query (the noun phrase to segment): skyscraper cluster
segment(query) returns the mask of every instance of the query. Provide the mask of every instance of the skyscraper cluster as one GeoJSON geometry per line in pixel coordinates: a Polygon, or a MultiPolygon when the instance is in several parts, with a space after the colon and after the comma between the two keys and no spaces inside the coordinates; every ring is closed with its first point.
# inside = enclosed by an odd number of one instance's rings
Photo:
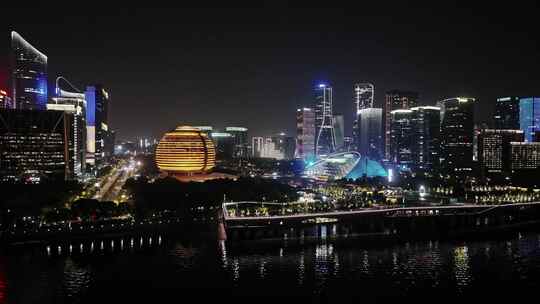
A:
{"type": "Polygon", "coordinates": [[[14,30],[11,34],[11,44],[8,67],[10,82],[0,85],[0,175],[4,181],[39,182],[42,178],[63,179],[82,179],[88,175],[95,175],[98,169],[106,163],[107,158],[113,154],[115,133],[110,127],[108,118],[110,99],[109,94],[102,85],[89,85],[84,92],[78,89],[63,77],[56,78],[54,94],[49,94],[47,68],[48,58],[14,30]],[[68,84],[68,89],[61,87],[62,83],[68,84]]]}
{"type": "Polygon", "coordinates": [[[359,152],[362,157],[383,163],[387,169],[392,169],[398,172],[415,172],[438,173],[448,176],[465,177],[497,172],[509,173],[528,168],[537,168],[540,155],[536,142],[540,141],[540,98],[532,97],[506,97],[498,98],[495,104],[495,113],[493,119],[493,130],[485,126],[480,128],[476,127],[474,113],[477,102],[475,98],[465,97],[448,98],[438,101],[435,106],[420,106],[418,92],[399,90],[390,90],[385,93],[382,109],[374,107],[375,86],[370,83],[357,83],[352,87],[353,99],[352,110],[354,114],[352,143],[348,144],[344,131],[343,115],[333,114],[332,86],[321,84],[314,88],[315,95],[312,106],[298,108],[296,114],[296,148],[295,157],[303,160],[307,163],[324,158],[333,153],[353,150],[359,152]]]}

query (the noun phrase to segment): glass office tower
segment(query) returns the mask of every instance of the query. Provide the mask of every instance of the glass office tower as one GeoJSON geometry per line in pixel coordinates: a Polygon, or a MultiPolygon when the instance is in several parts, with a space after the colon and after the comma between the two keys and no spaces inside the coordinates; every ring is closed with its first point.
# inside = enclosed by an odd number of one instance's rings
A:
{"type": "Polygon", "coordinates": [[[443,167],[449,172],[458,174],[465,173],[472,171],[473,165],[473,148],[474,126],[474,112],[475,98],[456,97],[443,100],[437,103],[441,109],[441,145],[442,149],[441,158],[443,167]]]}
{"type": "Polygon", "coordinates": [[[519,117],[519,112],[520,102],[519,97],[502,97],[497,99],[495,104],[494,121],[494,128],[500,130],[516,130],[520,128],[519,117]]]}
{"type": "Polygon", "coordinates": [[[415,92],[396,90],[392,90],[387,92],[386,91],[383,118],[384,122],[384,131],[385,151],[385,155],[386,159],[391,159],[391,135],[391,131],[392,117],[391,112],[395,110],[404,109],[409,109],[417,106],[418,102],[418,98],[419,94],[415,92]]]}
{"type": "Polygon", "coordinates": [[[47,56],[42,53],[23,38],[17,32],[11,31],[11,53],[10,57],[11,71],[11,93],[16,108],[20,109],[45,110],[48,96],[47,91],[47,56]]]}
{"type": "Polygon", "coordinates": [[[381,160],[384,154],[383,145],[383,139],[382,116],[383,112],[381,108],[367,108],[359,110],[357,117],[358,122],[356,136],[358,137],[354,140],[357,142],[357,150],[363,157],[367,157],[376,160],[381,160]]]}
{"type": "Polygon", "coordinates": [[[304,160],[305,161],[309,161],[313,159],[315,154],[315,113],[313,109],[304,107],[297,109],[296,116],[296,125],[297,129],[296,142],[296,157],[304,160]]]}
{"type": "Polygon", "coordinates": [[[527,142],[534,142],[536,133],[540,131],[540,97],[529,97],[525,98],[521,98],[519,105],[519,125],[520,129],[524,132],[525,140],[527,142]]]}

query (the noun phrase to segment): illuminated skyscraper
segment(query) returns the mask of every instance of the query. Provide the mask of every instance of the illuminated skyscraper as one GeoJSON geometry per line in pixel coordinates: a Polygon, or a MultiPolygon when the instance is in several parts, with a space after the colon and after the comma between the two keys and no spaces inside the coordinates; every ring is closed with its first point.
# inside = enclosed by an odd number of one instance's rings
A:
{"type": "Polygon", "coordinates": [[[11,87],[11,94],[16,108],[21,109],[30,109],[45,110],[47,102],[47,56],[42,53],[29,43],[16,32],[12,31],[11,34],[11,87]]]}
{"type": "Polygon", "coordinates": [[[211,132],[211,138],[213,141],[216,151],[216,160],[219,161],[228,160],[232,159],[234,155],[235,145],[235,140],[234,136],[230,133],[226,132],[211,132]]]}
{"type": "Polygon", "coordinates": [[[105,157],[105,151],[111,151],[112,149],[105,147],[110,141],[107,139],[109,130],[108,110],[110,101],[109,94],[103,87],[102,85],[94,85],[92,86],[87,86],[85,93],[85,97],[87,104],[86,116],[87,130],[87,156],[86,160],[88,165],[99,167],[105,157]]]}
{"type": "Polygon", "coordinates": [[[412,146],[413,164],[416,169],[425,170],[430,170],[438,167],[440,154],[440,108],[430,106],[412,107],[412,129],[413,139],[412,146]]]}
{"type": "Polygon", "coordinates": [[[534,142],[535,137],[535,133],[540,131],[540,97],[529,97],[525,98],[521,98],[519,105],[519,120],[520,128],[524,133],[526,142],[534,142]]]}
{"type": "Polygon", "coordinates": [[[233,158],[248,158],[248,129],[243,127],[226,127],[226,132],[232,135],[234,139],[233,158]]]}
{"type": "Polygon", "coordinates": [[[335,151],[335,136],[333,122],[332,87],[324,84],[319,84],[315,89],[315,102],[314,106],[315,112],[315,157],[323,157],[335,151]]]}
{"type": "Polygon", "coordinates": [[[413,163],[413,127],[412,123],[413,115],[413,110],[400,109],[399,110],[395,110],[390,113],[391,117],[390,142],[390,159],[394,164],[398,165],[404,169],[410,169],[413,163]]]}
{"type": "Polygon", "coordinates": [[[69,169],[67,165],[69,157],[69,143],[73,133],[69,130],[73,124],[73,115],[64,111],[42,111],[14,109],[0,109],[0,181],[18,181],[36,183],[46,179],[64,180],[70,178],[69,169]]]}
{"type": "Polygon", "coordinates": [[[524,134],[522,130],[510,130],[488,129],[482,129],[478,137],[478,151],[480,167],[484,173],[498,173],[505,172],[509,173],[511,170],[511,143],[523,142],[524,134]]]}
{"type": "Polygon", "coordinates": [[[335,137],[335,146],[336,150],[342,150],[344,146],[344,132],[345,134],[344,125],[344,116],[340,114],[335,114],[337,115],[333,115],[333,126],[335,137]]]}
{"type": "Polygon", "coordinates": [[[253,137],[252,140],[252,147],[251,145],[252,151],[252,157],[257,158],[258,158],[262,157],[264,148],[264,138],[262,137],[253,137]]]}
{"type": "Polygon", "coordinates": [[[284,133],[277,134],[279,135],[264,138],[264,143],[262,155],[263,158],[273,158],[279,160],[290,160],[294,159],[295,147],[295,137],[288,136],[284,133]]]}
{"type": "Polygon", "coordinates": [[[358,140],[360,138],[358,133],[359,131],[359,111],[366,108],[373,108],[374,96],[374,85],[370,83],[358,83],[353,86],[353,95],[354,111],[353,132],[353,136],[354,144],[358,150],[360,149],[358,140]]]}
{"type": "Polygon", "coordinates": [[[357,120],[357,130],[356,134],[358,137],[355,141],[357,144],[357,150],[363,157],[367,157],[376,160],[381,160],[384,154],[383,148],[382,108],[365,108],[358,111],[357,120]]]}
{"type": "Polygon", "coordinates": [[[385,152],[385,158],[390,159],[391,157],[390,153],[391,151],[391,134],[390,136],[391,128],[391,121],[392,117],[391,112],[395,110],[404,109],[409,109],[417,106],[418,102],[418,93],[414,92],[401,91],[397,90],[394,90],[386,92],[383,117],[384,123],[384,130],[385,152]]]}
{"type": "Polygon", "coordinates": [[[501,130],[516,130],[520,128],[519,114],[519,110],[520,104],[519,97],[503,97],[497,99],[495,106],[494,121],[494,128],[501,130]]]}
{"type": "Polygon", "coordinates": [[[86,105],[85,94],[81,92],[70,83],[64,77],[57,77],[56,84],[55,97],[52,98],[47,105],[47,109],[50,110],[64,111],[73,115],[73,119],[71,121],[69,148],[69,155],[67,167],[69,171],[68,174],[68,178],[82,178],[86,167],[86,134],[87,130],[86,125],[86,105]],[[66,91],[60,88],[60,81],[63,80],[70,85],[70,89],[75,92],[66,91]]]}
{"type": "Polygon", "coordinates": [[[374,101],[374,85],[370,83],[358,83],[354,85],[354,101],[356,108],[356,112],[363,109],[368,108],[372,108],[374,101]]]}
{"type": "Polygon", "coordinates": [[[511,170],[525,170],[536,169],[540,168],[540,142],[510,142],[511,152],[511,170]]]}
{"type": "Polygon", "coordinates": [[[310,160],[314,158],[315,152],[315,112],[310,108],[298,108],[296,114],[296,124],[297,128],[296,145],[296,157],[305,160],[310,160]]]}
{"type": "Polygon", "coordinates": [[[449,172],[460,174],[472,171],[473,163],[474,109],[475,99],[473,98],[456,97],[443,100],[437,103],[441,109],[441,145],[442,149],[441,158],[443,167],[449,172]]]}

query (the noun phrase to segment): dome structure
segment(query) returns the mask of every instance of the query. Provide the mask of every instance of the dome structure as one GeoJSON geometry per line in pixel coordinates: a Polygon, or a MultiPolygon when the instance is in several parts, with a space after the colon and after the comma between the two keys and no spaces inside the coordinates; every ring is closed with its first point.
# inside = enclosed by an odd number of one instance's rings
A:
{"type": "Polygon", "coordinates": [[[161,171],[171,175],[188,175],[206,173],[215,167],[215,148],[213,142],[206,134],[195,128],[186,126],[179,126],[174,130],[166,133],[160,141],[157,147],[155,156],[156,164],[161,171]]]}

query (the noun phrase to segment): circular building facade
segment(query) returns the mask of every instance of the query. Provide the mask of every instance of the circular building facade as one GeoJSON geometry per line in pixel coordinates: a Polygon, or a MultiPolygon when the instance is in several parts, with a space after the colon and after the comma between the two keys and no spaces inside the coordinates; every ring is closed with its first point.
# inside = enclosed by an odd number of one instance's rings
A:
{"type": "Polygon", "coordinates": [[[180,126],[174,130],[165,134],[158,144],[155,156],[157,166],[161,171],[170,175],[180,176],[185,175],[201,174],[208,173],[211,169],[215,167],[215,148],[213,142],[206,134],[195,128],[186,126],[180,126]]]}

